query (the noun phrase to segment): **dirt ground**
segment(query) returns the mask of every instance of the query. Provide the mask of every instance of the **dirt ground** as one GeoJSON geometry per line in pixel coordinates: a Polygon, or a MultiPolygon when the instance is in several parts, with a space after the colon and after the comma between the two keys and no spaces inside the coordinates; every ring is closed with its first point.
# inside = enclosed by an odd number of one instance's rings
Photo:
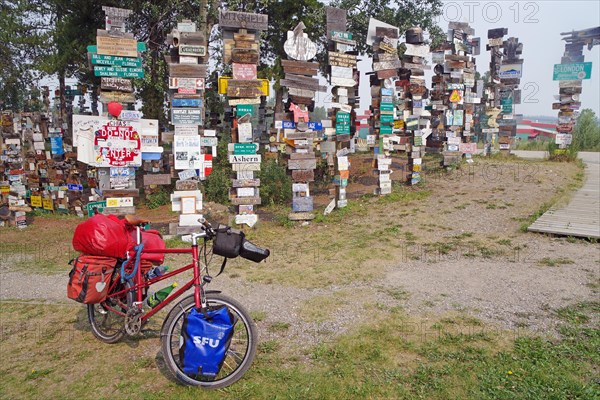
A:
{"type": "MultiPolygon", "coordinates": [[[[263,339],[273,337],[288,339],[298,345],[308,338],[318,342],[344,330],[359,319],[366,319],[374,307],[400,307],[409,314],[427,320],[433,316],[456,313],[482,319],[487,325],[519,332],[552,334],[557,324],[556,310],[567,305],[598,299],[600,287],[600,246],[594,242],[522,232],[531,216],[546,204],[567,200],[570,192],[582,182],[583,174],[576,164],[478,158],[475,163],[449,173],[437,169],[424,173],[424,184],[418,188],[403,187],[388,197],[356,196],[358,192],[369,193],[372,186],[359,181],[351,183],[349,190],[354,198],[347,210],[339,210],[306,226],[286,226],[262,220],[256,229],[247,231],[252,241],[271,248],[272,256],[264,263],[257,265],[236,259],[212,285],[242,301],[251,312],[263,315],[259,327],[274,323],[289,323],[289,330],[275,332],[261,331],[263,339]]],[[[79,220],[75,218],[40,218],[24,231],[1,227],[0,300],[52,301],[67,302],[65,291],[71,235],[79,220]],[[40,271],[37,265],[48,261],[65,263],[40,271]]],[[[166,207],[158,210],[141,210],[139,214],[164,224],[176,218],[166,207]]],[[[209,217],[228,218],[224,206],[210,205],[209,217]]]]}

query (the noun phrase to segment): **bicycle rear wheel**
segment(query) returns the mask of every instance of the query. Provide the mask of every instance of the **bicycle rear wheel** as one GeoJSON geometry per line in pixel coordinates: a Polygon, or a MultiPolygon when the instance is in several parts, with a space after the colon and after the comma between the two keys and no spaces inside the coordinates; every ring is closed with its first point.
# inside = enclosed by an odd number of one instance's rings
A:
{"type": "MultiPolygon", "coordinates": [[[[125,317],[111,310],[118,310],[125,314],[130,306],[134,303],[134,292],[130,291],[117,297],[108,297],[105,302],[97,304],[88,304],[88,319],[91,326],[91,330],[95,337],[105,343],[111,344],[119,341],[125,335],[124,325],[125,321],[125,317]]],[[[131,283],[124,284],[118,283],[111,292],[115,293],[125,289],[126,287],[130,287],[131,283]]],[[[118,276],[116,279],[120,279],[118,276]]]]}
{"type": "Polygon", "coordinates": [[[180,349],[183,342],[182,332],[183,320],[186,313],[190,311],[195,304],[193,295],[185,298],[174,306],[165,320],[161,332],[161,343],[162,351],[167,367],[176,379],[183,384],[215,389],[229,386],[241,378],[250,366],[255,356],[258,336],[255,325],[248,313],[238,302],[224,295],[215,293],[207,293],[206,296],[209,308],[217,308],[225,305],[233,315],[235,320],[234,331],[231,343],[219,374],[213,378],[209,378],[198,375],[187,374],[183,372],[180,357],[180,349]]]}

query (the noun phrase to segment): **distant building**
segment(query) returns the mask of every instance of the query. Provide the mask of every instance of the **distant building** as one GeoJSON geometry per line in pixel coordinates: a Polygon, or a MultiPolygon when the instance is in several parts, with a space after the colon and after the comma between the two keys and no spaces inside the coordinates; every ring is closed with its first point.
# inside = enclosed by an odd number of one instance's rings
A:
{"type": "Polygon", "coordinates": [[[524,119],[519,121],[517,127],[517,137],[523,141],[544,140],[553,140],[556,134],[556,124],[542,123],[524,119]]]}

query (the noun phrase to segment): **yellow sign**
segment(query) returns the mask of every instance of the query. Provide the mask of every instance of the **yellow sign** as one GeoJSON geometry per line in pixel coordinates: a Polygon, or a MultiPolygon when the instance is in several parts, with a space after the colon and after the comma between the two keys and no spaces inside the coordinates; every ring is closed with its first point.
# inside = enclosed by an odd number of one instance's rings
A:
{"type": "Polygon", "coordinates": [[[33,207],[42,207],[42,197],[40,196],[33,196],[33,194],[30,198],[32,208],[33,207]]]}
{"type": "Polygon", "coordinates": [[[8,194],[10,191],[10,186],[0,186],[0,194],[8,194]]]}
{"type": "Polygon", "coordinates": [[[43,204],[43,208],[46,210],[53,210],[53,202],[51,198],[43,198],[42,200],[43,204]]]}
{"type": "Polygon", "coordinates": [[[461,101],[462,98],[458,90],[455,89],[450,96],[449,100],[453,103],[457,103],[461,101]]]}
{"type": "Polygon", "coordinates": [[[396,129],[402,129],[404,126],[404,120],[394,120],[393,128],[396,129]]]}
{"type": "MultiPolygon", "coordinates": [[[[222,76],[218,78],[218,93],[226,95],[227,94],[228,82],[229,79],[233,79],[231,77],[223,76],[222,76]]],[[[263,96],[269,96],[270,90],[270,83],[268,79],[258,79],[261,81],[261,85],[260,89],[262,93],[263,96]]]]}
{"type": "Polygon", "coordinates": [[[106,207],[119,207],[120,203],[119,198],[107,198],[106,201],[106,207]]]}

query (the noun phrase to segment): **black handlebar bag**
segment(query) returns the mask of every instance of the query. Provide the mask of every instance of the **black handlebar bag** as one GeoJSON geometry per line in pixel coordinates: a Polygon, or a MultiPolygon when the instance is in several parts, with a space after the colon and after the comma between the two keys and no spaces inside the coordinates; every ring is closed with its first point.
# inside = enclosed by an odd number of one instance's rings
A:
{"type": "Polygon", "coordinates": [[[228,258],[234,258],[239,257],[245,236],[243,232],[226,226],[220,225],[219,228],[215,229],[216,234],[213,243],[213,254],[228,258]]]}

